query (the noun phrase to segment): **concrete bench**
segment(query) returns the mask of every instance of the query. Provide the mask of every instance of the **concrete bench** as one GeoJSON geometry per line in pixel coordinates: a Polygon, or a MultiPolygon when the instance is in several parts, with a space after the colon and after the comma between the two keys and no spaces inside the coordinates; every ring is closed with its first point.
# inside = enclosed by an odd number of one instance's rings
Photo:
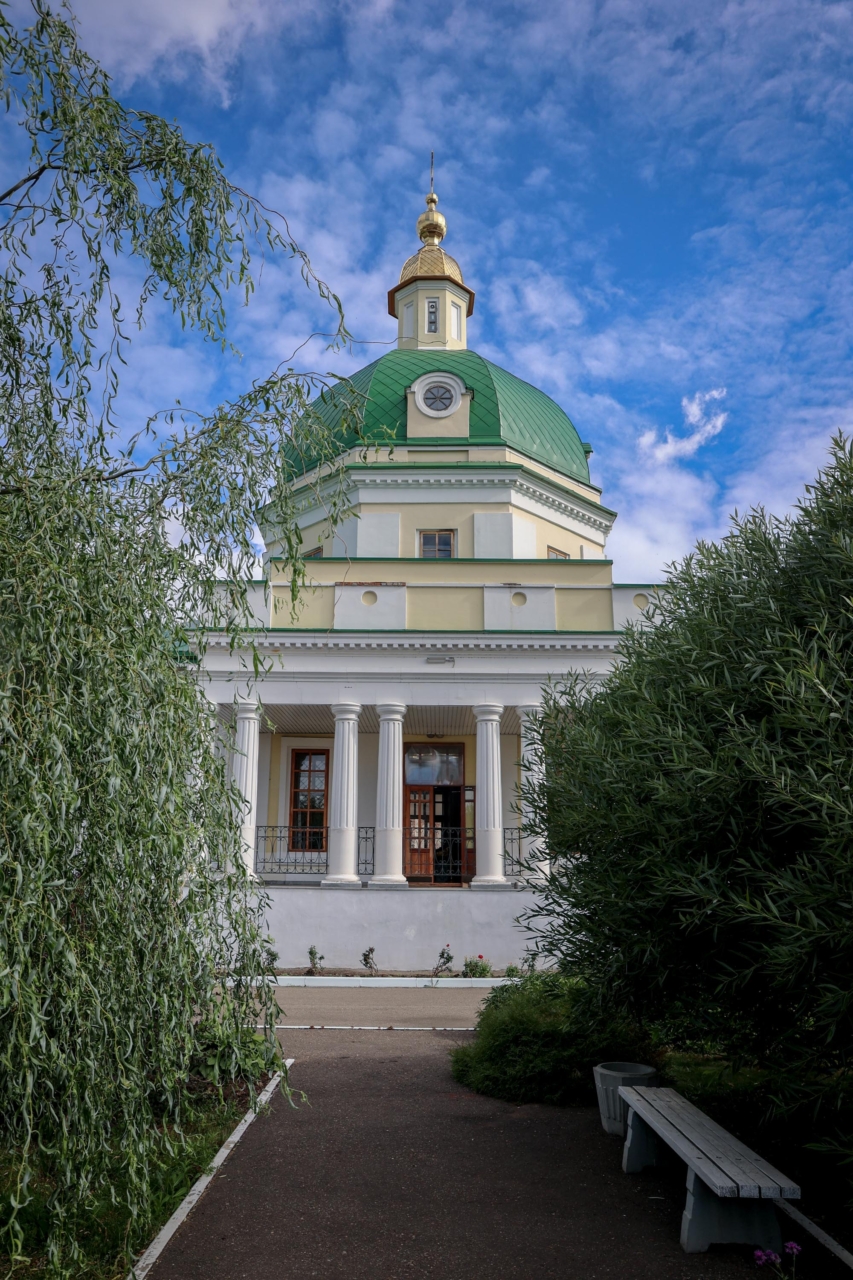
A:
{"type": "Polygon", "coordinates": [[[623,1154],[623,1171],[633,1173],[655,1164],[659,1140],[671,1148],[687,1165],[687,1200],[682,1218],[681,1245],[687,1253],[703,1252],[713,1243],[744,1243],[780,1252],[781,1234],[773,1203],[782,1199],[800,1199],[800,1188],[671,1088],[619,1086],[619,1094],[628,1106],[627,1133],[623,1154]]]}

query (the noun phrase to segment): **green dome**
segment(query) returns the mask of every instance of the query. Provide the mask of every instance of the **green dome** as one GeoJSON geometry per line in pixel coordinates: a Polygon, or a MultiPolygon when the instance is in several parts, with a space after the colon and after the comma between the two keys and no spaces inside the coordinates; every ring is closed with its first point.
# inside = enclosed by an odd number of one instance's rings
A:
{"type": "MultiPolygon", "coordinates": [[[[442,370],[457,375],[473,393],[469,414],[469,443],[480,445],[505,445],[568,476],[589,484],[589,471],[586,453],[577,431],[565,412],[547,394],[469,350],[438,352],[415,350],[393,350],[353,375],[349,380],[355,390],[365,397],[363,431],[366,441],[404,443],[407,415],[406,389],[421,375],[442,370]]],[[[341,421],[339,398],[334,392],[314,402],[314,410],[333,428],[341,421]]],[[[418,438],[417,444],[459,445],[460,438],[436,438],[432,442],[418,438]]],[[[346,447],[357,443],[355,435],[340,441],[346,447]]]]}

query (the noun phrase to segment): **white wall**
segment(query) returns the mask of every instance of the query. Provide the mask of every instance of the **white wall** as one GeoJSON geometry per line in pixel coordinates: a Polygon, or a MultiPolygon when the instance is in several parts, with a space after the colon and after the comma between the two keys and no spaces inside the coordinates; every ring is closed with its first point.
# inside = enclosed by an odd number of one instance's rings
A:
{"type": "Polygon", "coordinates": [[[536,526],[534,522],[512,512],[500,513],[476,512],[473,517],[474,525],[474,558],[488,558],[513,559],[536,558],[536,526]]]}
{"type": "Polygon", "coordinates": [[[556,596],[554,587],[508,586],[483,586],[484,629],[488,631],[517,631],[555,630],[556,626],[556,596]],[[525,600],[514,604],[513,597],[521,597],[525,600]]]}
{"type": "Polygon", "coordinates": [[[482,954],[498,969],[519,961],[526,951],[527,933],[517,923],[517,917],[535,902],[535,894],[528,889],[487,892],[455,889],[337,890],[297,886],[267,886],[271,901],[267,922],[282,967],[308,966],[308,947],[315,944],[329,967],[360,967],[360,958],[366,947],[373,946],[378,967],[399,971],[432,969],[442,946],[449,945],[456,967],[461,968],[465,956],[482,954]]]}
{"type": "Polygon", "coordinates": [[[400,558],[400,513],[364,513],[357,518],[353,517],[345,520],[339,525],[334,537],[332,555],[337,556],[393,558],[400,558]]]}
{"type": "Polygon", "coordinates": [[[614,630],[623,630],[628,621],[641,625],[649,625],[643,614],[645,607],[644,601],[653,601],[656,591],[660,589],[651,585],[633,584],[629,585],[615,585],[612,589],[614,630]]]}
{"type": "Polygon", "coordinates": [[[336,586],[334,621],[335,628],[361,630],[369,629],[404,630],[406,626],[406,585],[395,586],[360,584],[336,586]]]}

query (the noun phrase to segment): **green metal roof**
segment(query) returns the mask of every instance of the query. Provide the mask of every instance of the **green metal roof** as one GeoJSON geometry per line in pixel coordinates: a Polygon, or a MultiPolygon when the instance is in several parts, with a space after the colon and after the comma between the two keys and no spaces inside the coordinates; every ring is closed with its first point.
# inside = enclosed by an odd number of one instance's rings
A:
{"type": "MultiPolygon", "coordinates": [[[[589,484],[589,470],[586,454],[577,431],[565,412],[545,393],[472,351],[439,352],[395,349],[350,377],[349,382],[364,398],[363,439],[377,444],[406,442],[406,390],[418,377],[429,372],[445,371],[457,375],[473,393],[469,416],[469,444],[503,444],[562,473],[589,484]]],[[[340,393],[333,392],[314,402],[314,410],[332,427],[341,422],[340,393]]],[[[418,439],[417,444],[433,443],[446,448],[460,445],[462,438],[418,439]]],[[[341,438],[343,448],[359,443],[354,433],[341,438]]]]}

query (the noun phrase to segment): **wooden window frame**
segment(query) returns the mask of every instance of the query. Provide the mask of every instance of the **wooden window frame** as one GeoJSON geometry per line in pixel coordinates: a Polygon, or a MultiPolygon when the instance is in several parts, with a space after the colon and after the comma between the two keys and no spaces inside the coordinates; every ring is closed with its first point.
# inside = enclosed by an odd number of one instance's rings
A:
{"type": "MultiPolygon", "coordinates": [[[[298,754],[321,755],[325,756],[325,766],[323,796],[323,821],[320,828],[325,830],[328,824],[330,765],[330,752],[328,748],[303,747],[292,747],[291,751],[290,770],[290,789],[288,809],[288,827],[292,830],[297,828],[294,819],[295,813],[311,813],[310,808],[306,810],[296,809],[294,803],[296,795],[300,789],[296,784],[295,775],[297,767],[296,758],[298,754]]],[[[313,771],[309,768],[309,784],[308,791],[311,791],[310,778],[313,771]]]]}
{"type": "Polygon", "coordinates": [[[323,557],[323,550],[322,545],[309,551],[303,552],[303,559],[315,559],[323,557]]]}
{"type": "Polygon", "coordinates": [[[436,560],[452,559],[456,558],[456,530],[443,528],[445,529],[426,529],[418,531],[418,546],[419,558],[425,559],[436,560]],[[425,535],[432,535],[437,536],[442,534],[446,534],[450,536],[450,553],[449,557],[443,556],[432,556],[424,554],[423,543],[423,539],[425,535]]]}
{"type": "Polygon", "coordinates": [[[548,545],[547,550],[547,558],[550,559],[567,560],[572,558],[570,553],[561,551],[557,548],[548,545]]]}

